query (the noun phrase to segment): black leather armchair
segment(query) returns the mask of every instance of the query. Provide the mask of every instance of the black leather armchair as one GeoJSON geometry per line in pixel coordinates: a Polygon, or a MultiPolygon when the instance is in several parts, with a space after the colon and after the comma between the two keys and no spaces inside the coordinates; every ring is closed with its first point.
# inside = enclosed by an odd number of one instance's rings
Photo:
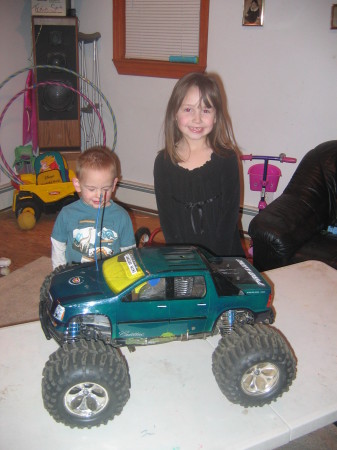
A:
{"type": "Polygon", "coordinates": [[[333,140],[321,144],[306,154],[298,166],[284,192],[251,220],[248,231],[253,241],[253,264],[260,272],[308,260],[319,260],[337,269],[337,235],[325,232],[329,226],[337,225],[337,140],[333,140]]]}

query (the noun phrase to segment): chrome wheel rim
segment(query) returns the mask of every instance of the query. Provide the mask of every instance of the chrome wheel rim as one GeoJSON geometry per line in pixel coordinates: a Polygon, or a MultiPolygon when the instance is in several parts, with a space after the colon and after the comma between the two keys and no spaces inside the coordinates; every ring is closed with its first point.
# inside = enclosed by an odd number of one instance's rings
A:
{"type": "Polygon", "coordinates": [[[261,362],[263,363],[258,363],[252,366],[246,371],[242,377],[241,382],[241,387],[245,393],[252,396],[256,396],[266,394],[272,391],[278,383],[280,375],[280,372],[277,366],[269,362],[261,362]]]}
{"type": "Polygon", "coordinates": [[[108,393],[105,388],[98,384],[89,382],[83,382],[73,386],[65,393],[64,400],[65,407],[69,413],[75,416],[85,418],[93,417],[102,411],[107,406],[109,399],[108,393]]]}

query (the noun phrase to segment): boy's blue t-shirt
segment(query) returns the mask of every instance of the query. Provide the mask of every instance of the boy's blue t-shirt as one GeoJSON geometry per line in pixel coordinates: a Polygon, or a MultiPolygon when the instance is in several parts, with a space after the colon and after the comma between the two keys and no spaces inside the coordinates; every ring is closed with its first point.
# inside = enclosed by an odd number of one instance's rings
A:
{"type": "Polygon", "coordinates": [[[86,204],[80,199],[62,208],[56,219],[52,233],[52,238],[58,241],[66,244],[66,259],[68,263],[92,261],[95,259],[95,249],[100,260],[102,252],[102,258],[120,253],[122,249],[135,245],[135,240],[132,223],[129,214],[123,208],[110,200],[110,205],[104,208],[96,209],[86,204]]]}

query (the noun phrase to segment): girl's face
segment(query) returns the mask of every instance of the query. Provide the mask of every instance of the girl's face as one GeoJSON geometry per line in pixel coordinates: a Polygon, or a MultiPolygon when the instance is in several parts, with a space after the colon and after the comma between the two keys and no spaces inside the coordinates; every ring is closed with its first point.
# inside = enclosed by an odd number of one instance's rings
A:
{"type": "Polygon", "coordinates": [[[93,169],[83,169],[81,176],[81,179],[74,178],[73,181],[74,186],[77,192],[81,194],[81,198],[85,203],[94,208],[99,208],[103,204],[105,198],[105,203],[109,202],[117,184],[118,178],[114,176],[111,169],[105,169],[101,170],[93,169]]]}
{"type": "Polygon", "coordinates": [[[214,107],[207,107],[201,99],[199,88],[196,86],[192,86],[188,91],[176,115],[177,126],[186,140],[189,141],[206,140],[207,135],[212,131],[216,118],[216,113],[214,107]]]}

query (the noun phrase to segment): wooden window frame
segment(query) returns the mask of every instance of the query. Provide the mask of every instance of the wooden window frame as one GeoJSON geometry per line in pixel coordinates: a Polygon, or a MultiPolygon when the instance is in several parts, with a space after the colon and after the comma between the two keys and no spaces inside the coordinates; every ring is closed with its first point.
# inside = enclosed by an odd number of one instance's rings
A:
{"type": "Polygon", "coordinates": [[[186,74],[192,72],[205,72],[207,65],[208,26],[209,14],[209,0],[201,0],[200,7],[199,53],[199,60],[197,64],[185,63],[174,63],[167,61],[162,61],[142,59],[125,59],[126,42],[125,0],[113,0],[113,62],[119,74],[126,75],[132,75],[167,78],[180,78],[186,74]]]}

